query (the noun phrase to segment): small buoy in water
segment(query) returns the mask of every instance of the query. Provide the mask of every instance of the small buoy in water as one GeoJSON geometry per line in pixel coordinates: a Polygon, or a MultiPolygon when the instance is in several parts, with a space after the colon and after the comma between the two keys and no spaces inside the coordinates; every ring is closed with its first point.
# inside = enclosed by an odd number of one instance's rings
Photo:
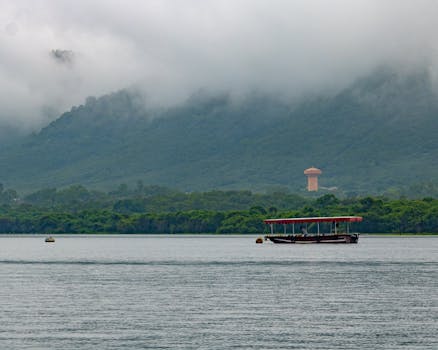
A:
{"type": "Polygon", "coordinates": [[[256,240],[257,245],[258,244],[262,244],[263,242],[263,238],[262,237],[258,237],[256,240]]]}
{"type": "Polygon", "coordinates": [[[50,243],[55,242],[55,239],[51,236],[50,236],[46,238],[45,241],[46,242],[50,243]]]}

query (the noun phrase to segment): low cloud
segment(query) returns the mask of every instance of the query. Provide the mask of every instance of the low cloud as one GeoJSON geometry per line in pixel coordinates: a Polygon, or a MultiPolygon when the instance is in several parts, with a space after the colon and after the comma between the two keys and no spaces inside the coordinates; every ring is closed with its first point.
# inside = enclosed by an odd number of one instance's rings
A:
{"type": "Polygon", "coordinates": [[[99,95],[133,85],[141,87],[147,95],[150,103],[159,104],[177,103],[200,88],[216,91],[228,90],[239,93],[255,89],[293,97],[309,92],[334,91],[383,64],[393,65],[402,70],[425,67],[435,74],[438,61],[438,43],[435,38],[438,28],[438,3],[434,1],[322,0],[228,0],[218,1],[210,0],[162,1],[122,0],[66,1],[1,0],[0,27],[0,122],[37,128],[72,106],[82,103],[88,95],[99,95]]]}
{"type": "Polygon", "coordinates": [[[51,55],[54,60],[59,63],[64,64],[71,64],[73,63],[74,55],[73,51],[69,50],[53,49],[51,51],[51,55]]]}

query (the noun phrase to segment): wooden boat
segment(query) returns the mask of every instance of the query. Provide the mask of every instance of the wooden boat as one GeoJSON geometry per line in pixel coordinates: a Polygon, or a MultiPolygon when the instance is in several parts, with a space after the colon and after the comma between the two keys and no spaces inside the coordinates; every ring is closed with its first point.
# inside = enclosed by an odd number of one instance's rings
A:
{"type": "Polygon", "coordinates": [[[50,243],[56,242],[55,241],[54,237],[50,236],[46,238],[45,241],[45,242],[50,243]]]}
{"type": "Polygon", "coordinates": [[[270,219],[264,220],[264,223],[270,226],[271,233],[263,238],[274,243],[287,244],[303,244],[324,243],[328,244],[351,243],[358,243],[359,237],[359,233],[350,233],[350,223],[361,222],[363,217],[357,216],[337,216],[333,217],[318,217],[296,218],[288,218],[270,219]],[[283,234],[275,234],[274,231],[278,225],[283,225],[283,234]],[[295,233],[296,224],[300,224],[298,233],[295,233]],[[287,230],[288,226],[292,227],[292,232],[288,233],[287,230]],[[317,232],[309,233],[309,229],[317,232]]]}

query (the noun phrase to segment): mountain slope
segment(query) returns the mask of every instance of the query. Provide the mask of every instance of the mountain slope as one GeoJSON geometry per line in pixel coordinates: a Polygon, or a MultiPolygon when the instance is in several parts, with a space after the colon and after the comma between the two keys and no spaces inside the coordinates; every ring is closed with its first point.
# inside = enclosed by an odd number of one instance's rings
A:
{"type": "Polygon", "coordinates": [[[296,190],[305,187],[304,169],[310,166],[320,167],[323,171],[320,181],[323,186],[336,186],[345,191],[380,192],[388,188],[426,181],[438,176],[438,144],[436,137],[438,126],[438,100],[428,75],[424,72],[403,76],[382,68],[371,76],[363,78],[335,96],[309,98],[297,104],[291,105],[269,97],[255,94],[237,102],[226,95],[219,96],[195,95],[181,106],[160,110],[148,110],[134,93],[123,91],[96,99],[90,98],[87,103],[64,114],[36,135],[29,136],[20,146],[11,148],[0,156],[0,181],[11,187],[30,189],[79,183],[96,187],[112,186],[123,182],[132,183],[136,180],[188,190],[243,188],[261,190],[281,185],[296,190]]]}

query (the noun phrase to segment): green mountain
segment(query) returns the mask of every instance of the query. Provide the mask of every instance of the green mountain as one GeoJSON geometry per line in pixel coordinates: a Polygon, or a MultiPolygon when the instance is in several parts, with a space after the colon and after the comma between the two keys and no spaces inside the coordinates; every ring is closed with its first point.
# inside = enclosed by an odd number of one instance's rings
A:
{"type": "Polygon", "coordinates": [[[6,123],[2,122],[0,122],[0,149],[4,150],[2,149],[5,147],[16,144],[21,142],[24,137],[27,136],[25,132],[18,129],[18,127],[13,127],[6,123]]]}
{"type": "Polygon", "coordinates": [[[292,190],[303,190],[305,186],[304,168],[315,166],[323,170],[319,183],[325,187],[336,187],[345,192],[378,193],[389,189],[438,179],[438,98],[428,73],[422,72],[401,76],[388,69],[380,69],[371,75],[360,79],[338,94],[327,97],[308,97],[299,102],[288,103],[270,96],[255,93],[237,101],[226,94],[214,96],[199,92],[181,105],[165,109],[147,109],[136,93],[125,90],[98,98],[89,98],[84,105],[73,108],[39,132],[26,138],[21,144],[10,147],[0,155],[0,181],[10,187],[23,190],[81,184],[96,188],[103,188],[122,183],[134,183],[140,179],[146,184],[162,185],[187,191],[217,189],[242,189],[263,190],[287,187],[292,190]]]}

